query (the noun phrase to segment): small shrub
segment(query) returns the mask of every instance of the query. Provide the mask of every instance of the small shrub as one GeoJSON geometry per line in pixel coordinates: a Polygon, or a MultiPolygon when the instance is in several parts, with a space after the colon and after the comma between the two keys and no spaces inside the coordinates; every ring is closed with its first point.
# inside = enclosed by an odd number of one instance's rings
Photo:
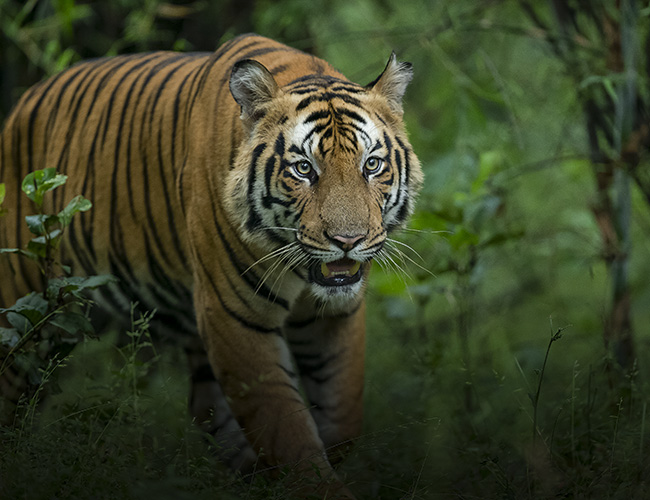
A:
{"type": "MultiPolygon", "coordinates": [[[[112,276],[69,277],[70,269],[57,260],[57,251],[65,230],[77,213],[87,211],[92,207],[92,203],[80,195],[75,197],[59,213],[44,213],[44,198],[47,193],[66,183],[68,177],[57,173],[53,167],[29,173],[22,182],[22,191],[33,203],[38,213],[25,217],[26,224],[33,236],[25,248],[1,248],[0,253],[14,253],[31,260],[39,267],[43,280],[42,291],[33,291],[18,299],[14,305],[0,309],[0,313],[5,315],[10,328],[0,328],[0,377],[10,378],[8,373],[10,369],[24,384],[24,401],[32,408],[44,383],[52,374],[55,368],[61,364],[74,345],[87,335],[94,335],[94,330],[88,318],[89,309],[92,303],[84,292],[103,286],[114,280],[112,276]]],[[[1,401],[0,418],[5,421],[13,418],[15,410],[14,401],[1,401]]],[[[0,205],[5,198],[5,186],[0,184],[0,205]]],[[[7,214],[5,209],[0,214],[7,214]]]]}

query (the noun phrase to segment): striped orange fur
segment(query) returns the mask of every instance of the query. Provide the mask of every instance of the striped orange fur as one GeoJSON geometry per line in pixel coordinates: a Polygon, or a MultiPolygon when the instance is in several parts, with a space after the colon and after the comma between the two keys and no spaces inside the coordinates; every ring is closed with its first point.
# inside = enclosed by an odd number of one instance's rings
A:
{"type": "MultiPolygon", "coordinates": [[[[20,180],[30,171],[51,166],[70,177],[67,184],[55,194],[48,209],[57,210],[73,196],[81,193],[95,204],[92,210],[74,219],[61,246],[61,258],[78,274],[113,273],[121,284],[105,291],[100,304],[118,312],[136,300],[147,309],[157,308],[160,332],[178,337],[187,349],[192,376],[191,410],[197,421],[223,445],[222,455],[234,468],[248,469],[258,460],[268,466],[291,464],[304,471],[318,467],[329,474],[331,461],[361,432],[365,325],[364,289],[372,259],[382,257],[387,234],[406,223],[422,180],[420,165],[409,144],[403,125],[401,100],[411,76],[410,66],[391,57],[383,73],[367,87],[352,83],[322,60],[260,36],[248,35],[232,39],[212,54],[159,52],[99,59],[81,63],[27,90],[9,117],[0,138],[0,182],[6,183],[8,215],[0,220],[0,247],[17,247],[29,240],[23,219],[33,209],[20,193],[20,180]]],[[[2,255],[0,259],[0,306],[6,306],[39,285],[39,274],[32,262],[2,255]]]]}

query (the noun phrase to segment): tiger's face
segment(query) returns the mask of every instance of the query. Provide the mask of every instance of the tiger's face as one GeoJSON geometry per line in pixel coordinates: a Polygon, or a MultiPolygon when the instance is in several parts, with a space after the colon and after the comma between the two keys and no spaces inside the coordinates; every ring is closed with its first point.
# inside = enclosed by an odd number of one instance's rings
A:
{"type": "Polygon", "coordinates": [[[381,257],[388,233],[404,224],[412,209],[413,200],[422,181],[419,163],[406,139],[401,117],[401,98],[410,77],[410,67],[396,62],[393,56],[384,72],[372,85],[365,87],[331,77],[319,76],[301,79],[280,89],[268,71],[258,63],[246,61],[235,67],[230,87],[236,101],[241,105],[244,128],[248,134],[240,151],[228,183],[232,215],[238,214],[238,224],[245,239],[256,243],[289,267],[303,270],[314,295],[323,300],[350,299],[361,292],[373,258],[381,257]]]}

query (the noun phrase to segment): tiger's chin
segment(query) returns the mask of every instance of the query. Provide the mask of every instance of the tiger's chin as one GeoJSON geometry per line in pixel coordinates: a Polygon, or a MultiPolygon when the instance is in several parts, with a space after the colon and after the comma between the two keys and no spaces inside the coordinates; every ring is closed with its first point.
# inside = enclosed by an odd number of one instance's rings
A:
{"type": "Polygon", "coordinates": [[[312,294],[321,301],[335,308],[344,307],[359,296],[364,286],[364,278],[371,264],[345,258],[330,262],[318,262],[309,267],[309,278],[312,294]]]}

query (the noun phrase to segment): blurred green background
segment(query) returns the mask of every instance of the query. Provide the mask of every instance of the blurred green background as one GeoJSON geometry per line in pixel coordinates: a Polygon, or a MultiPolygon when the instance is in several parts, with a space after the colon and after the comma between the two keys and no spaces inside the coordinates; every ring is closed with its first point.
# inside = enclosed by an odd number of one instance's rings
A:
{"type": "MultiPolygon", "coordinates": [[[[147,50],[211,50],[239,33],[254,31],[325,58],[355,82],[366,84],[379,74],[392,50],[414,65],[415,75],[404,104],[410,139],[423,165],[426,180],[410,229],[397,236],[403,242],[402,273],[374,267],[369,294],[365,435],[339,470],[359,498],[510,498],[645,498],[650,462],[647,416],[650,332],[650,208],[649,135],[650,7],[634,0],[475,1],[465,0],[289,0],[143,1],[0,0],[0,118],[4,118],[26,87],[83,58],[147,50]]],[[[90,341],[78,348],[59,371],[64,392],[49,399],[35,423],[4,432],[0,457],[0,498],[285,498],[281,485],[241,481],[218,467],[185,412],[187,379],[181,353],[136,342],[121,348],[90,341]]]]}

